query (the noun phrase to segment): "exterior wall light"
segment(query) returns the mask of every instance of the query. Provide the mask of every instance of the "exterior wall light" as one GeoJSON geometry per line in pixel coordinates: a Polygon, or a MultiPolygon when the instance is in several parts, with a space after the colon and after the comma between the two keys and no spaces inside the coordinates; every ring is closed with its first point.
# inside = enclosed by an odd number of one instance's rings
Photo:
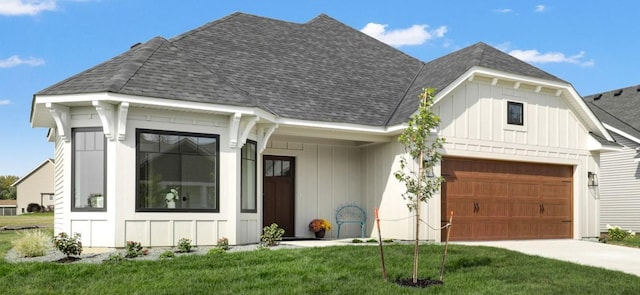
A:
{"type": "Polygon", "coordinates": [[[589,171],[587,175],[588,177],[588,185],[591,186],[598,186],[598,181],[597,174],[593,172],[589,171]]]}

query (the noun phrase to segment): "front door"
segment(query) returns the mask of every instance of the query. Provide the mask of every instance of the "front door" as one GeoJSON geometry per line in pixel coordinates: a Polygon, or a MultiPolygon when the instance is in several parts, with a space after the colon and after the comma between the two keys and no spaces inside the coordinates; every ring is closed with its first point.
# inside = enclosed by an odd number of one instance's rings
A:
{"type": "Polygon", "coordinates": [[[291,157],[273,156],[264,155],[263,160],[263,165],[264,169],[263,174],[263,226],[268,226],[275,222],[281,228],[285,230],[284,236],[289,237],[295,236],[294,217],[294,207],[295,183],[294,179],[295,171],[295,158],[291,157]]]}

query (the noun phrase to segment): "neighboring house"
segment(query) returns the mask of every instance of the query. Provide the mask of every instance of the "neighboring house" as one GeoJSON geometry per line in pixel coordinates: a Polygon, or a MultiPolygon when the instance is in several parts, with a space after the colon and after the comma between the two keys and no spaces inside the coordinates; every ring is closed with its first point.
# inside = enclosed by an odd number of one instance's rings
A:
{"type": "Polygon", "coordinates": [[[640,231],[640,118],[638,114],[638,101],[640,101],[640,85],[585,96],[584,99],[593,112],[603,123],[605,127],[618,143],[624,146],[623,152],[602,154],[600,159],[601,163],[601,172],[598,176],[599,180],[600,208],[601,216],[600,229],[603,233],[607,231],[606,224],[619,226],[626,230],[640,231]]]}
{"type": "Polygon", "coordinates": [[[17,204],[16,200],[0,200],[0,216],[11,216],[16,215],[16,204],[17,204]]]}
{"type": "Polygon", "coordinates": [[[54,206],[54,173],[55,167],[54,160],[50,159],[47,159],[27,174],[11,185],[16,187],[17,203],[17,214],[23,214],[28,212],[27,208],[29,204],[34,203],[39,205],[46,210],[53,210],[54,206]]]}
{"type": "MultiPolygon", "coordinates": [[[[139,241],[148,246],[174,246],[180,238],[191,238],[196,245],[211,245],[224,236],[233,244],[257,243],[263,226],[275,222],[285,229],[285,236],[304,238],[313,237],[307,226],[313,217],[334,220],[335,210],[345,204],[357,204],[368,212],[367,232],[373,234],[373,210],[379,207],[384,238],[413,239],[414,228],[402,194],[404,187],[394,177],[403,148],[396,140],[417,108],[417,97],[423,87],[438,88],[434,110],[443,119],[438,132],[446,138],[443,163],[433,171],[448,180],[420,214],[432,227],[438,227],[448,211],[455,211],[453,240],[561,238],[590,238],[599,235],[598,199],[587,183],[587,172],[599,173],[599,152],[617,146],[569,82],[562,80],[481,42],[427,63],[407,55],[323,14],[302,25],[240,13],[236,13],[170,39],[158,37],[131,47],[127,52],[34,94],[31,118],[32,126],[50,128],[49,139],[56,143],[55,232],[79,232],[86,247],[123,247],[128,240],[139,241]]],[[[440,241],[442,233],[425,227],[419,238],[440,241]]],[[[360,227],[345,226],[340,237],[360,236],[360,227]]]]}

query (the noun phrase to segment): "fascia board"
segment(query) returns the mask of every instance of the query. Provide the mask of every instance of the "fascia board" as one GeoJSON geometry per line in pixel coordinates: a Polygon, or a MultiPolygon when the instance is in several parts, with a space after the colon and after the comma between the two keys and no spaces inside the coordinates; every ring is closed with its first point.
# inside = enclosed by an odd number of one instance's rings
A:
{"type": "Polygon", "coordinates": [[[620,135],[636,143],[640,144],[640,139],[629,134],[606,123],[603,123],[603,126],[608,130],[615,133],[620,135]]]}

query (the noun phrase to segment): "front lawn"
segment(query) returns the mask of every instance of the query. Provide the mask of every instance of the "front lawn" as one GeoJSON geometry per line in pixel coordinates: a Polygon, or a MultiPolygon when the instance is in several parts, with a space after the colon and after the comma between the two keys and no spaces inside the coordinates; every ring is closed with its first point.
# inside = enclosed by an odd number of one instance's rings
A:
{"type": "MultiPolygon", "coordinates": [[[[11,264],[0,261],[0,290],[5,294],[287,294],[534,294],[640,294],[640,277],[602,269],[521,254],[497,248],[450,245],[444,285],[420,289],[402,287],[391,282],[384,282],[381,278],[379,254],[377,246],[350,246],[224,253],[202,256],[189,256],[157,261],[129,261],[105,264],[85,264],[29,263],[11,264]]],[[[413,246],[392,244],[384,246],[388,272],[390,279],[410,277],[413,246]]],[[[438,279],[443,245],[426,245],[422,247],[420,270],[421,277],[438,279]]],[[[0,237],[0,249],[7,249],[7,240],[0,237]]]]}
{"type": "Polygon", "coordinates": [[[7,227],[22,226],[32,226],[49,227],[53,226],[54,214],[53,212],[47,212],[43,213],[29,213],[20,215],[10,216],[0,216],[0,227],[9,226],[7,227]]]}
{"type": "Polygon", "coordinates": [[[615,241],[609,240],[608,243],[618,245],[630,247],[640,248],[640,234],[637,234],[633,237],[624,239],[624,240],[619,241],[615,241]]]}

